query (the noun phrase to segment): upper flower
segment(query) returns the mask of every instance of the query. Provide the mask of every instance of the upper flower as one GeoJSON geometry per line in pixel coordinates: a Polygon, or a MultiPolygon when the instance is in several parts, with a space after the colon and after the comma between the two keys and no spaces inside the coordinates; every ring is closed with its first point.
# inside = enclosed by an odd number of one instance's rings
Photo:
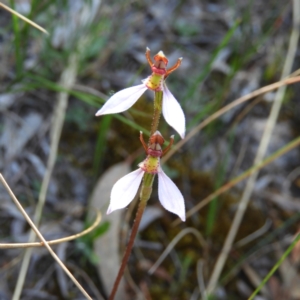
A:
{"type": "Polygon", "coordinates": [[[151,137],[149,142],[149,146],[146,145],[141,134],[141,141],[148,155],[146,159],[139,164],[139,169],[128,174],[117,181],[113,187],[111,193],[110,205],[107,211],[108,214],[115,210],[126,207],[134,198],[137,192],[143,177],[144,173],[158,174],[158,196],[160,201],[164,208],[180,217],[185,222],[185,208],[183,196],[177,187],[167,175],[163,171],[160,166],[160,159],[170,148],[173,142],[173,135],[171,138],[170,145],[165,149],[163,151],[161,147],[165,140],[157,130],[151,137]]]}
{"type": "Polygon", "coordinates": [[[168,69],[167,68],[168,60],[162,51],[159,51],[154,57],[154,63],[151,59],[150,55],[150,51],[147,47],[146,56],[147,60],[152,70],[152,74],[146,79],[142,80],[143,84],[124,89],[116,93],[110,98],[107,101],[103,106],[96,114],[96,116],[122,112],[130,108],[140,97],[147,89],[155,91],[162,91],[163,95],[162,112],[167,123],[177,131],[183,139],[185,135],[185,117],[180,105],[166,86],[165,79],[175,70],[180,66],[182,58],[179,58],[174,66],[168,69]]]}

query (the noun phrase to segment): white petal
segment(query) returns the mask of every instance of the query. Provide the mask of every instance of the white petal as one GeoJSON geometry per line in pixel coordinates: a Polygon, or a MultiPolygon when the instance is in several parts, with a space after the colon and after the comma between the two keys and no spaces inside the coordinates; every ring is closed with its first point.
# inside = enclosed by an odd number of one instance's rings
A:
{"type": "Polygon", "coordinates": [[[177,100],[174,97],[165,84],[163,86],[163,103],[162,108],[164,117],[167,123],[177,131],[181,137],[182,138],[184,138],[185,134],[185,117],[181,107],[177,100]]]}
{"type": "Polygon", "coordinates": [[[158,173],[158,191],[159,199],[164,208],[169,211],[177,215],[181,218],[182,221],[185,221],[186,217],[185,216],[185,208],[184,199],[181,193],[177,187],[167,175],[161,170],[158,173]]]}
{"type": "Polygon", "coordinates": [[[116,182],[112,189],[111,194],[110,204],[106,214],[108,214],[115,210],[123,208],[127,206],[134,198],[137,192],[141,182],[144,172],[141,168],[137,170],[132,172],[123,177],[116,182]]]}
{"type": "Polygon", "coordinates": [[[147,88],[144,84],[140,84],[142,85],[139,85],[124,89],[116,93],[110,98],[109,98],[103,106],[96,114],[96,116],[98,116],[102,115],[122,112],[130,108],[140,97],[147,89],[147,88]]]}

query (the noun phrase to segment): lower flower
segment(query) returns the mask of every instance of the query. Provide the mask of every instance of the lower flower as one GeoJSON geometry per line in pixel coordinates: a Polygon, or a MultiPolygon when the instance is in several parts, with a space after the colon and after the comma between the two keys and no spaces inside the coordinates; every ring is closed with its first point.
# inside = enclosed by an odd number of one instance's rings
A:
{"type": "MultiPolygon", "coordinates": [[[[138,190],[145,172],[142,168],[144,162],[140,164],[141,168],[128,174],[117,181],[113,187],[111,193],[110,205],[107,211],[107,215],[115,210],[123,208],[127,206],[134,198],[138,190]]],[[[184,199],[181,193],[177,187],[173,182],[163,171],[159,165],[156,172],[150,172],[153,173],[157,173],[158,177],[158,196],[161,203],[164,208],[169,211],[179,216],[183,222],[185,219],[185,208],[184,199]]]]}

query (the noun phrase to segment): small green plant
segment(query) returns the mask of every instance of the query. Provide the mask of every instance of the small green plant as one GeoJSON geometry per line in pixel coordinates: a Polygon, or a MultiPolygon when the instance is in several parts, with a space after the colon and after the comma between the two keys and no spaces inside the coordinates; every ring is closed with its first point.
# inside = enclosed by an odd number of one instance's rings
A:
{"type": "MultiPolygon", "coordinates": [[[[97,239],[107,232],[109,230],[109,226],[110,226],[109,222],[104,222],[95,229],[90,233],[84,236],[83,236],[76,240],[76,246],[79,251],[83,254],[84,259],[89,261],[90,263],[96,265],[98,262],[100,260],[105,258],[98,257],[95,253],[93,249],[93,245],[96,239],[97,239]]],[[[87,224],[87,229],[90,225],[91,224],[87,224]]]]}

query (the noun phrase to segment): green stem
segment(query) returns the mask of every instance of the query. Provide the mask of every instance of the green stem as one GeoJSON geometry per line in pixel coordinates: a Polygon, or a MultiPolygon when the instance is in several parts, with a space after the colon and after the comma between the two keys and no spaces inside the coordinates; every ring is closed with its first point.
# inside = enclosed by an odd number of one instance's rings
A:
{"type": "Polygon", "coordinates": [[[145,173],[143,179],[140,196],[140,201],[135,220],[132,229],[129,239],[129,241],[124,254],[118,274],[113,287],[112,291],[110,295],[109,300],[113,300],[117,291],[117,289],[122,277],[128,261],[129,257],[131,253],[134,242],[144,210],[152,192],[152,187],[155,175],[156,174],[153,174],[145,173]]]}
{"type": "Polygon", "coordinates": [[[163,92],[161,91],[157,91],[156,93],[155,91],[154,104],[154,108],[153,119],[151,127],[151,132],[150,136],[152,136],[157,130],[160,118],[160,117],[162,110],[163,92]]]}
{"type": "MultiPolygon", "coordinates": [[[[16,67],[16,71],[17,77],[20,77],[23,69],[22,55],[21,50],[22,52],[21,45],[21,41],[19,25],[18,18],[17,16],[13,14],[12,17],[13,28],[14,34],[14,45],[15,49],[16,67]]],[[[10,0],[10,5],[13,10],[15,7],[15,2],[14,0],[10,0]]]]}
{"type": "Polygon", "coordinates": [[[248,300],[252,300],[258,293],[261,289],[275,272],[279,267],[281,264],[290,253],[300,239],[300,234],[298,234],[298,235],[293,242],[284,253],[275,265],[263,280],[261,283],[248,299],[248,300]]]}

